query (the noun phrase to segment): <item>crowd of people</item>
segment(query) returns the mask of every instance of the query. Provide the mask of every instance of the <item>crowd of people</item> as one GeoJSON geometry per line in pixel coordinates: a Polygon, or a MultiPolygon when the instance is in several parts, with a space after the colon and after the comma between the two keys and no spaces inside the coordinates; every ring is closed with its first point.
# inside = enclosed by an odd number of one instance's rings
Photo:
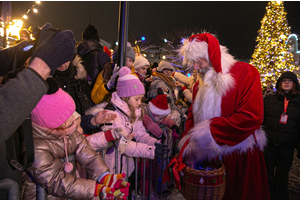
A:
{"type": "MultiPolygon", "coordinates": [[[[236,61],[228,52],[227,48],[221,45],[215,36],[209,33],[197,34],[185,39],[183,44],[178,50],[184,65],[194,66],[194,75],[189,77],[177,71],[172,63],[162,60],[157,63],[151,63],[128,43],[126,47],[126,62],[123,67],[118,66],[118,46],[112,52],[101,44],[97,29],[92,25],[87,25],[82,34],[82,41],[76,42],[71,30],[60,31],[52,28],[51,24],[47,23],[38,29],[35,40],[31,41],[28,30],[22,30],[20,39],[15,46],[0,51],[0,130],[1,136],[0,157],[0,188],[2,182],[12,181],[17,184],[19,199],[35,199],[37,184],[44,188],[49,199],[92,199],[98,196],[103,199],[130,199],[134,181],[135,169],[133,158],[146,158],[146,172],[150,171],[149,160],[158,161],[159,170],[164,170],[165,166],[159,164],[161,158],[169,156],[172,149],[182,150],[185,164],[193,169],[196,163],[219,157],[226,167],[226,189],[223,199],[273,199],[288,199],[288,173],[291,167],[295,147],[300,151],[300,100],[300,87],[296,74],[287,71],[278,79],[275,92],[269,88],[268,92],[262,93],[259,72],[250,64],[236,61]],[[113,142],[113,147],[107,149],[103,158],[96,150],[106,146],[109,142],[113,142]],[[179,127],[186,119],[185,129],[182,134],[179,127]],[[162,130],[161,125],[167,126],[167,131],[162,130]]],[[[1,199],[10,199],[8,189],[1,189],[0,194],[1,199]]],[[[145,187],[147,196],[150,180],[146,178],[145,187]]]]}

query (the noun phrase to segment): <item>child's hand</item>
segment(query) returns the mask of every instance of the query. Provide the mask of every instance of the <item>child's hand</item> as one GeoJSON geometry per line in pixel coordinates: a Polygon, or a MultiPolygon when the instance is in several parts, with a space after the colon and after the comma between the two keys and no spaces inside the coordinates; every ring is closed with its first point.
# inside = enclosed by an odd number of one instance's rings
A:
{"type": "Polygon", "coordinates": [[[132,140],[134,138],[135,134],[136,133],[131,133],[133,134],[129,134],[126,138],[128,140],[132,140]]]}
{"type": "Polygon", "coordinates": [[[95,126],[99,124],[107,123],[113,121],[117,116],[116,114],[106,113],[109,111],[103,110],[98,113],[91,119],[91,123],[95,126]]]}
{"type": "Polygon", "coordinates": [[[175,86],[182,87],[184,87],[184,85],[178,81],[176,81],[175,84],[175,86]]]}

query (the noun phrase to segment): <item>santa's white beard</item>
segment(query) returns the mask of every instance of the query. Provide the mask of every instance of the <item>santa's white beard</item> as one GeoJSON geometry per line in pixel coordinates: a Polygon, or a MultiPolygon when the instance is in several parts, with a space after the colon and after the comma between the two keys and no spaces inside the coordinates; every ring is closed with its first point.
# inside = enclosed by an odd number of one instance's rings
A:
{"type": "Polygon", "coordinates": [[[206,68],[200,68],[198,71],[198,73],[202,74],[206,74],[208,71],[212,69],[212,66],[210,66],[206,68]]]}
{"type": "Polygon", "coordinates": [[[221,112],[220,108],[222,95],[217,92],[215,81],[217,80],[217,74],[213,68],[209,67],[210,68],[206,68],[206,70],[205,74],[199,73],[198,73],[197,77],[199,82],[198,91],[195,98],[193,106],[193,111],[194,119],[195,123],[202,121],[206,119],[210,119],[214,117],[220,116],[221,112]]]}
{"type": "Polygon", "coordinates": [[[221,106],[222,98],[230,88],[234,87],[235,82],[233,78],[230,73],[226,74],[218,73],[217,74],[213,67],[209,67],[205,74],[197,73],[197,78],[199,82],[198,91],[195,98],[193,105],[193,111],[194,119],[195,123],[208,119],[221,116],[221,106]]]}

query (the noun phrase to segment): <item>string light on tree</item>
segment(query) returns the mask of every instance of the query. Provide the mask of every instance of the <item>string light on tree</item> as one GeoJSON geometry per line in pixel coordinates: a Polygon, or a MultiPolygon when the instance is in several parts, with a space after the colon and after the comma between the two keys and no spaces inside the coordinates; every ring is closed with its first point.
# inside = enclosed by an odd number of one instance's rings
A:
{"type": "Polygon", "coordinates": [[[266,83],[269,81],[275,83],[283,72],[287,71],[291,71],[295,70],[294,62],[292,53],[289,50],[288,37],[290,34],[290,26],[288,26],[287,18],[286,17],[287,13],[284,8],[283,1],[269,1],[266,9],[266,13],[261,21],[261,27],[259,31],[256,39],[257,45],[252,56],[250,63],[257,68],[261,75],[262,87],[266,87],[266,83]]]}

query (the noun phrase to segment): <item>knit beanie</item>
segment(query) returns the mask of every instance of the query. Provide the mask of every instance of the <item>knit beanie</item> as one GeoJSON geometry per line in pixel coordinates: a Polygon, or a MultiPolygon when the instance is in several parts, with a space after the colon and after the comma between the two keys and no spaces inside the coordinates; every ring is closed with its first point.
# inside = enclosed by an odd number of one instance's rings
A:
{"type": "Polygon", "coordinates": [[[31,115],[32,122],[33,122],[40,126],[53,129],[57,128],[67,121],[73,114],[75,110],[75,105],[74,101],[70,95],[59,88],[55,93],[51,94],[45,94],[41,99],[34,109],[32,110],[31,115]]]}
{"type": "MultiPolygon", "coordinates": [[[[126,52],[126,57],[133,59],[133,62],[135,62],[135,53],[130,43],[128,42],[127,41],[126,52]]],[[[113,53],[113,61],[116,62],[118,58],[118,46],[116,46],[113,53]]]]}
{"type": "Polygon", "coordinates": [[[167,96],[165,95],[157,95],[157,97],[150,101],[148,105],[149,105],[149,108],[152,114],[159,115],[166,115],[170,114],[171,111],[169,107],[168,108],[167,96]]]}
{"type": "Polygon", "coordinates": [[[150,64],[149,61],[143,56],[138,56],[136,57],[135,58],[135,63],[134,61],[133,65],[135,69],[135,70],[144,66],[148,66],[149,68],[150,64]]]}
{"type": "Polygon", "coordinates": [[[97,29],[96,30],[95,26],[89,24],[85,29],[83,33],[82,34],[82,40],[95,40],[100,42],[100,41],[97,29]]]}
{"type": "Polygon", "coordinates": [[[20,35],[23,34],[27,36],[29,39],[30,37],[30,33],[27,29],[23,29],[20,31],[20,35]]]}
{"type": "Polygon", "coordinates": [[[170,69],[174,71],[175,69],[169,62],[162,60],[159,64],[157,68],[157,71],[162,72],[163,69],[170,69]]]}
{"type": "Polygon", "coordinates": [[[119,71],[119,76],[116,89],[119,97],[128,97],[145,94],[145,90],[144,86],[140,80],[139,81],[138,77],[132,74],[130,69],[126,67],[122,67],[119,71]]]}

